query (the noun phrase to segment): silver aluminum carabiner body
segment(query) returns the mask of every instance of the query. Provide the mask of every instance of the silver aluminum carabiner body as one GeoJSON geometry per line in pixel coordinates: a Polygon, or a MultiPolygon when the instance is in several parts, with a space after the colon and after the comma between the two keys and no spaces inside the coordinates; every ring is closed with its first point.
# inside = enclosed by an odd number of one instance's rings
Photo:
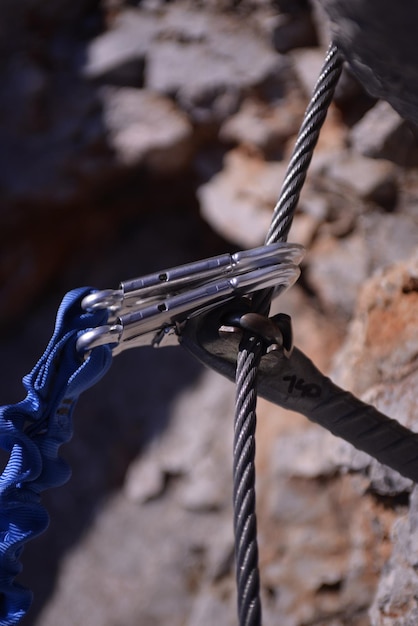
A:
{"type": "Polygon", "coordinates": [[[138,278],[122,282],[117,290],[106,290],[94,292],[84,299],[82,305],[86,310],[107,309],[109,313],[109,324],[85,332],[77,341],[77,350],[85,353],[99,345],[110,344],[115,355],[126,349],[147,345],[172,345],[177,343],[181,325],[188,319],[235,297],[244,296],[264,288],[273,288],[276,295],[295,283],[300,273],[299,266],[305,252],[299,244],[278,243],[231,254],[226,254],[163,270],[138,278]]]}

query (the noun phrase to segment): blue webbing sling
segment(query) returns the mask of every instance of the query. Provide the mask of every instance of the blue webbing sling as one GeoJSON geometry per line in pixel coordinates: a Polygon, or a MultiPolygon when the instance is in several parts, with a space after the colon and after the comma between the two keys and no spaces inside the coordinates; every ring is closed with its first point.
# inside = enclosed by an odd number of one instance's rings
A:
{"type": "Polygon", "coordinates": [[[92,292],[91,288],[82,288],[67,293],[58,311],[54,333],[45,352],[30,374],[24,377],[23,383],[27,391],[27,397],[17,404],[0,407],[0,446],[10,454],[9,459],[0,479],[0,626],[11,626],[18,623],[28,610],[32,599],[32,593],[14,581],[21,570],[19,559],[25,542],[42,533],[48,527],[49,515],[40,502],[40,493],[49,488],[61,485],[69,479],[71,471],[66,462],[58,457],[59,447],[72,437],[72,413],[79,395],[98,381],[110,367],[112,359],[111,347],[107,345],[96,348],[84,360],[76,350],[76,340],[86,330],[107,322],[107,311],[84,312],[80,305],[82,298],[92,292]]]}

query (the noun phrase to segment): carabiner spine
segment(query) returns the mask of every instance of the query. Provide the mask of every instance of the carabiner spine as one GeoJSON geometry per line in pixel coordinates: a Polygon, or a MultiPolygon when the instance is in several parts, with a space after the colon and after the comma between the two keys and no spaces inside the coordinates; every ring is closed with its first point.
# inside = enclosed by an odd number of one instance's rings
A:
{"type": "Polygon", "coordinates": [[[282,290],[294,284],[300,273],[299,267],[290,263],[265,267],[220,281],[216,280],[202,286],[181,293],[133,312],[118,316],[118,322],[123,328],[121,339],[121,344],[142,334],[146,334],[151,331],[161,329],[163,325],[168,326],[185,320],[196,312],[200,313],[219,304],[220,301],[225,301],[230,298],[261,289],[275,287],[282,290]]]}
{"type": "Polygon", "coordinates": [[[288,244],[279,243],[261,247],[230,254],[226,254],[164,270],[138,278],[124,281],[120,284],[120,290],[123,294],[123,301],[121,305],[121,311],[140,305],[143,300],[173,295],[186,288],[194,288],[209,282],[215,277],[220,281],[223,277],[227,278],[229,274],[241,275],[262,267],[286,263],[299,263],[303,256],[303,247],[297,244],[288,244]]]}

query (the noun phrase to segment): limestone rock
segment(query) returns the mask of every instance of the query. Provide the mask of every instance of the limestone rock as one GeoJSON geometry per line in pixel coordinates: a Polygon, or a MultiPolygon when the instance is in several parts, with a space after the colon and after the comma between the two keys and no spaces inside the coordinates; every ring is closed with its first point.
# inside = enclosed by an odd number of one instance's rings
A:
{"type": "Polygon", "coordinates": [[[362,155],[370,157],[388,159],[402,165],[410,165],[417,162],[418,151],[416,140],[411,130],[406,123],[394,109],[386,101],[379,101],[352,129],[350,135],[350,141],[353,148],[362,155]]]}
{"type": "Polygon", "coordinates": [[[258,149],[266,153],[277,153],[284,148],[284,144],[299,130],[304,108],[301,102],[289,94],[287,98],[274,104],[248,99],[243,102],[237,113],[228,118],[221,127],[218,137],[223,141],[258,149]]]}
{"type": "Polygon", "coordinates": [[[256,37],[249,27],[228,17],[209,13],[205,15],[195,9],[184,9],[176,12],[176,21],[167,27],[166,36],[148,51],[145,87],[169,95],[174,95],[180,104],[197,122],[222,121],[229,115],[236,111],[242,92],[263,83],[271,75],[279,75],[287,67],[280,58],[266,42],[256,37]]]}
{"type": "Polygon", "coordinates": [[[298,478],[280,478],[276,475],[269,483],[268,509],[270,513],[267,529],[273,549],[266,551],[266,564],[264,572],[264,583],[274,590],[280,590],[279,594],[266,602],[269,624],[277,623],[278,614],[282,623],[300,625],[308,623],[339,624],[342,614],[346,623],[368,624],[365,607],[371,600],[376,582],[376,575],[370,560],[370,550],[373,550],[374,568],[382,564],[382,555],[372,547],[381,539],[384,529],[384,520],[378,520],[374,527],[370,515],[370,505],[361,496],[351,478],[305,480],[298,478]]]}
{"type": "Polygon", "coordinates": [[[309,282],[327,309],[336,311],[348,318],[352,315],[360,287],[367,278],[369,271],[369,262],[367,246],[363,236],[359,233],[354,233],[347,237],[340,239],[327,235],[319,237],[314,243],[309,253],[306,274],[309,282]]]}
{"type": "Polygon", "coordinates": [[[84,75],[89,78],[104,83],[146,88],[175,98],[195,121],[222,121],[236,110],[243,91],[262,83],[271,76],[275,76],[279,83],[281,74],[285,75],[288,64],[249,26],[232,16],[219,14],[215,11],[202,12],[186,2],[178,2],[175,7],[165,6],[155,10],[125,9],[117,16],[111,29],[94,39],[88,47],[84,75]]]}
{"type": "Polygon", "coordinates": [[[301,85],[305,92],[307,97],[310,97],[313,91],[315,85],[320,74],[321,69],[324,62],[325,53],[323,49],[312,48],[291,51],[291,58],[296,75],[299,80],[301,85]]]}
{"type": "Polygon", "coordinates": [[[228,498],[223,477],[219,470],[219,465],[232,447],[232,431],[223,424],[226,405],[230,405],[233,392],[233,387],[229,381],[221,379],[214,372],[207,371],[193,392],[190,391],[178,400],[170,436],[154,444],[132,464],[129,470],[125,487],[128,497],[137,502],[145,502],[163,496],[170,478],[178,479],[177,496],[186,509],[200,512],[221,509],[228,498]],[[199,426],[192,435],[189,431],[190,427],[190,416],[199,413],[199,426]],[[218,439],[215,434],[222,428],[223,436],[218,439]]]}
{"type": "Polygon", "coordinates": [[[354,231],[343,237],[336,237],[324,228],[319,233],[310,247],[307,258],[308,262],[306,273],[307,279],[325,306],[331,310],[338,311],[348,318],[352,315],[360,289],[368,277],[376,271],[390,266],[411,256],[415,252],[418,233],[418,221],[404,214],[383,214],[375,210],[361,216],[355,223],[354,231]]]}
{"type": "Polygon", "coordinates": [[[225,238],[245,247],[250,247],[261,245],[264,240],[271,219],[272,209],[277,199],[277,194],[285,173],[286,166],[282,163],[267,163],[256,156],[251,156],[240,150],[233,150],[227,154],[224,164],[224,169],[207,183],[201,186],[198,191],[202,215],[216,231],[220,232],[225,238]]]}
{"type": "Polygon", "coordinates": [[[108,134],[109,145],[115,150],[117,160],[124,166],[136,166],[145,164],[153,170],[162,174],[173,173],[186,167],[191,156],[193,144],[191,126],[185,115],[179,111],[173,102],[165,97],[146,90],[141,90],[127,87],[119,88],[108,88],[102,91],[103,115],[108,134]]]}
{"type": "Polygon", "coordinates": [[[139,87],[143,86],[146,53],[157,32],[158,22],[154,17],[144,12],[126,9],[119,13],[113,23],[111,28],[92,40],[87,47],[86,58],[82,70],[83,75],[89,79],[116,85],[139,87]]]}
{"type": "Polygon", "coordinates": [[[418,576],[416,571],[417,561],[417,541],[416,537],[417,527],[417,488],[415,487],[411,495],[409,514],[399,519],[395,525],[392,532],[393,552],[382,574],[377,591],[370,613],[372,626],[391,626],[395,623],[399,626],[411,626],[417,622],[418,616],[418,607],[416,595],[416,591],[418,584],[418,576]]]}
{"type": "Polygon", "coordinates": [[[388,209],[393,208],[397,195],[396,168],[386,160],[369,159],[352,153],[347,153],[342,156],[330,160],[324,168],[323,173],[328,185],[336,191],[347,192],[360,200],[372,201],[388,209]]]}
{"type": "Polygon", "coordinates": [[[418,220],[414,216],[401,213],[382,213],[378,211],[370,211],[360,217],[358,223],[358,228],[367,242],[367,252],[369,260],[369,265],[372,272],[379,269],[389,267],[389,266],[413,256],[416,251],[416,245],[418,234],[418,220]]]}
{"type": "MultiPolygon", "coordinates": [[[[418,348],[416,317],[414,313],[417,296],[417,284],[418,268],[416,255],[410,259],[378,273],[369,281],[361,292],[358,308],[345,343],[336,360],[333,375],[334,380],[343,387],[349,389],[386,414],[416,432],[418,423],[414,391],[417,379],[416,355],[418,348]]],[[[396,495],[411,489],[411,481],[369,459],[369,479],[373,489],[378,493],[396,495]]],[[[341,464],[349,468],[352,463],[364,469],[365,456],[342,443],[337,454],[341,464]]]]}
{"type": "Polygon", "coordinates": [[[389,380],[396,381],[412,371],[417,348],[415,307],[418,299],[417,285],[418,267],[418,260],[416,255],[410,259],[378,273],[364,287],[359,298],[358,313],[351,325],[345,348],[341,351],[337,364],[336,373],[339,384],[360,395],[372,387],[389,380]]]}
{"type": "Polygon", "coordinates": [[[320,428],[312,427],[302,434],[299,432],[282,435],[275,443],[273,455],[272,468],[276,476],[290,476],[309,479],[329,476],[335,473],[336,467],[335,461],[330,456],[322,453],[324,447],[327,449],[331,446],[336,444],[330,440],[326,446],[328,435],[320,428]]]}

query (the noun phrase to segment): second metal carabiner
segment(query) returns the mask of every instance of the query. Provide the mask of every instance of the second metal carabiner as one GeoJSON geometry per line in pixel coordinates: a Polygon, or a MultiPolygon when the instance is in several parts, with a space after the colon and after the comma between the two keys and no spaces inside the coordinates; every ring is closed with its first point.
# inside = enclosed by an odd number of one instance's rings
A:
{"type": "Polygon", "coordinates": [[[113,353],[117,354],[126,349],[146,345],[171,345],[178,342],[179,325],[191,317],[208,310],[231,298],[247,295],[264,288],[274,288],[276,295],[292,285],[298,278],[300,271],[298,265],[302,259],[304,250],[298,244],[278,243],[232,254],[227,254],[160,271],[140,278],[122,282],[118,290],[106,290],[92,293],[83,300],[85,310],[108,309],[110,324],[87,331],[77,341],[77,349],[83,353],[106,343],[113,345],[113,353]]]}

